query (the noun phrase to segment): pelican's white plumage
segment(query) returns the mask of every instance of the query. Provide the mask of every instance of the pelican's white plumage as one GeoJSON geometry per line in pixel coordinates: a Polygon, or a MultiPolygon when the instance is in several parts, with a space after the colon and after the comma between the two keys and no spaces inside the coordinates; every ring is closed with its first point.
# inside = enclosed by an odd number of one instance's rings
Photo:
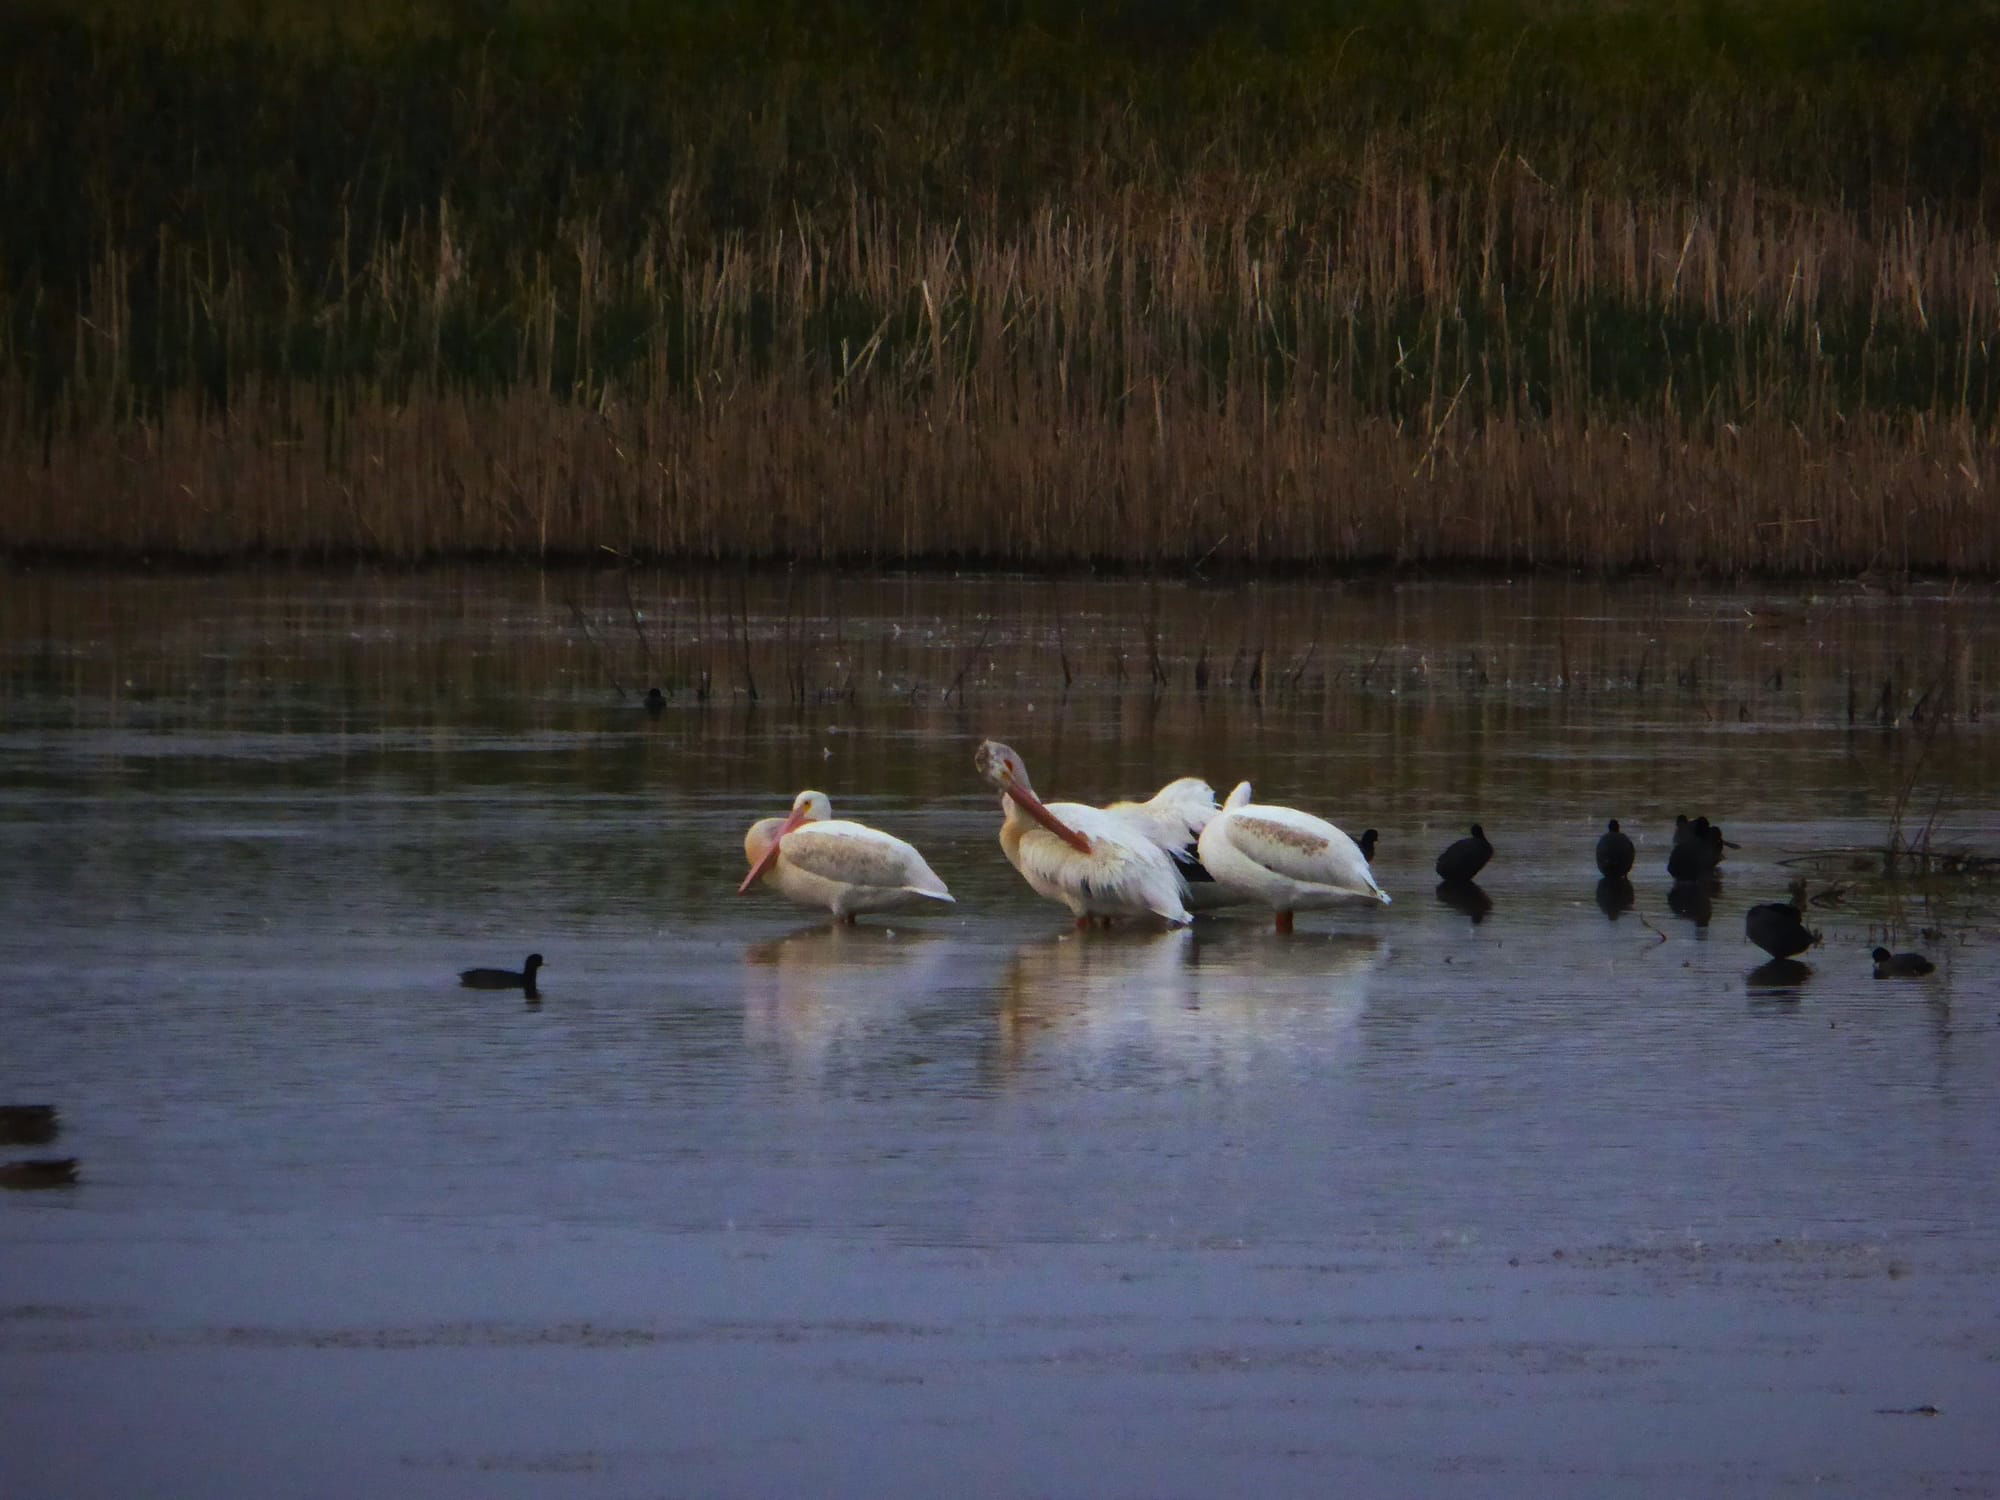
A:
{"type": "Polygon", "coordinates": [[[1168,854],[1186,884],[1185,903],[1191,911],[1204,911],[1244,901],[1249,898],[1215,880],[1198,858],[1197,845],[1200,834],[1219,811],[1213,788],[1198,777],[1181,777],[1169,783],[1147,801],[1116,801],[1104,809],[1128,820],[1168,854]]]}
{"type": "Polygon", "coordinates": [[[1148,837],[1170,851],[1192,845],[1219,809],[1214,792],[1207,782],[1195,777],[1183,777],[1170,782],[1151,798],[1143,802],[1126,800],[1111,803],[1103,810],[1123,816],[1145,831],[1148,837]]]}
{"type": "Polygon", "coordinates": [[[1001,792],[1004,817],[1000,838],[1006,856],[1036,893],[1067,906],[1082,926],[1094,917],[1155,917],[1177,926],[1190,921],[1185,899],[1186,885],[1164,848],[1126,813],[1075,803],[1043,804],[1033,790],[1020,756],[1008,747],[989,740],[982,744],[974,760],[979,772],[1001,792]]]}
{"type": "Polygon", "coordinates": [[[862,913],[898,911],[955,900],[915,847],[898,838],[857,822],[832,819],[829,800],[822,792],[800,791],[787,818],[762,818],[748,830],[743,845],[752,869],[739,889],[739,895],[761,879],[801,906],[824,908],[847,923],[862,913]]]}
{"type": "Polygon", "coordinates": [[[1002,833],[1004,850],[1030,887],[1045,898],[1066,904],[1077,917],[1157,916],[1177,926],[1189,921],[1182,880],[1166,852],[1133,830],[1129,823],[1107,810],[1063,801],[1048,805],[1048,812],[1089,841],[1090,853],[1082,853],[1045,828],[1027,822],[1016,799],[1009,797],[1002,833]]]}
{"type": "Polygon", "coordinates": [[[1278,931],[1290,931],[1294,911],[1330,907],[1360,898],[1387,903],[1392,899],[1377,885],[1367,860],[1355,842],[1331,823],[1296,809],[1252,803],[1249,782],[1237,785],[1221,810],[1205,827],[1198,842],[1199,857],[1216,882],[1274,910],[1278,931]]]}

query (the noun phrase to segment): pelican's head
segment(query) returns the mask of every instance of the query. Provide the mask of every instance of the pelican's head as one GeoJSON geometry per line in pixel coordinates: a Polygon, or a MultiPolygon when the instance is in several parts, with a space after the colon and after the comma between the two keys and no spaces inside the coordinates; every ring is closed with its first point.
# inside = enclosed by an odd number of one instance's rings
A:
{"type": "MultiPolygon", "coordinates": [[[[1008,746],[989,739],[982,743],[975,755],[975,766],[981,776],[1002,793],[1002,807],[1015,807],[1078,851],[1089,855],[1094,850],[1088,838],[1059,819],[1042,803],[1030,784],[1025,766],[1019,755],[1008,746]]],[[[1010,823],[1016,814],[1009,812],[1010,823]]]]}
{"type": "Polygon", "coordinates": [[[793,827],[805,822],[827,820],[832,817],[830,803],[826,794],[816,790],[803,790],[795,797],[789,821],[793,827]]]}
{"type": "Polygon", "coordinates": [[[1032,787],[1024,762],[1012,748],[993,740],[984,740],[975,755],[975,767],[981,776],[1003,793],[1010,793],[1018,789],[1026,789],[1032,793],[1032,787]]]}

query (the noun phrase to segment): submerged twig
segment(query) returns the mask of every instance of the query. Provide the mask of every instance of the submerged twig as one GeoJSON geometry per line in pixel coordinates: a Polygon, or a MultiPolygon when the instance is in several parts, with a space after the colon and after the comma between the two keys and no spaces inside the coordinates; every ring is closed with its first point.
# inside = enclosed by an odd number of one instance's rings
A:
{"type": "Polygon", "coordinates": [[[599,666],[621,700],[630,695],[614,671],[608,649],[593,629],[588,619],[574,598],[565,593],[564,601],[594,652],[599,666]]]}
{"type": "Polygon", "coordinates": [[[974,645],[966,655],[954,677],[942,696],[945,702],[960,692],[964,679],[972,666],[985,649],[989,641],[993,625],[993,617],[987,616],[981,633],[974,645]]]}

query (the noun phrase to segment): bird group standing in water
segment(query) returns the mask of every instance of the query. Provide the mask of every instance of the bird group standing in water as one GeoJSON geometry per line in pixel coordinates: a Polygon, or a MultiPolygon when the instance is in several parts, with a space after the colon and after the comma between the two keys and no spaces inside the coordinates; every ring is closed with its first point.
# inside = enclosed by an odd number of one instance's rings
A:
{"type": "MultiPolygon", "coordinates": [[[[1094,805],[1042,800],[1019,753],[1005,744],[987,739],[973,757],[976,771],[1001,796],[1001,850],[1032,891],[1067,908],[1079,929],[1125,919],[1183,926],[1198,914],[1236,905],[1269,909],[1277,933],[1290,933],[1297,912],[1392,901],[1371,870],[1379,833],[1371,827],[1357,840],[1312,812],[1253,802],[1251,784],[1243,781],[1219,804],[1209,784],[1191,776],[1172,781],[1147,800],[1094,805]]],[[[911,844],[858,822],[834,819],[823,792],[799,792],[789,817],[759,820],[744,838],[750,869],[738,894],[766,883],[790,899],[851,924],[862,913],[919,910],[954,901],[945,884],[911,844]]],[[[1676,911],[1705,923],[1718,868],[1733,845],[1709,817],[1677,817],[1665,865],[1675,884],[1668,900],[1676,911]]],[[[1494,856],[1494,845],[1476,822],[1435,859],[1439,899],[1480,921],[1492,905],[1475,881],[1494,856]]],[[[1746,912],[1745,937],[1779,961],[1790,961],[1819,941],[1796,904],[1769,901],[1746,912]]],[[[1614,917],[1634,904],[1630,878],[1638,850],[1615,818],[1595,841],[1599,904],[1614,917]]],[[[1932,971],[1920,954],[1874,953],[1876,977],[1914,976],[1932,971]]]]}
{"type": "MultiPolygon", "coordinates": [[[[1276,933],[1291,933],[1296,912],[1392,903],[1372,872],[1379,831],[1368,827],[1357,841],[1320,816],[1294,808],[1254,802],[1250,782],[1240,782],[1220,804],[1209,784],[1194,776],[1175,779],[1145,801],[1119,801],[1103,806],[1041,800],[1018,751],[989,739],[974,754],[975,770],[1000,795],[1002,853],[1034,892],[1068,909],[1080,929],[1126,919],[1183,927],[1197,915],[1236,905],[1269,909],[1276,933]]],[[[933,909],[955,903],[950,890],[915,847],[898,837],[851,819],[836,819],[826,793],[799,791],[787,816],[755,821],[743,839],[749,869],[737,894],[762,885],[848,925],[861,916],[933,909]]],[[[1720,865],[1734,845],[1708,817],[1677,816],[1666,862],[1671,909],[1706,926],[1720,865]]],[[[1475,823],[1436,856],[1437,899],[1479,922],[1493,906],[1476,880],[1496,852],[1482,825],[1475,823]]],[[[1768,978],[1797,979],[1807,972],[1796,957],[1819,943],[1795,901],[1755,903],[1745,914],[1745,938],[1771,956],[1768,978]]],[[[1615,818],[1595,841],[1598,905],[1614,919],[1636,903],[1630,878],[1637,847],[1615,818]]],[[[519,971],[481,968],[462,971],[461,984],[476,989],[519,989],[535,1004],[541,956],[535,952],[519,971]]],[[[1876,947],[1870,956],[1877,979],[1923,977],[1936,967],[1921,954],[1876,947]]]]}

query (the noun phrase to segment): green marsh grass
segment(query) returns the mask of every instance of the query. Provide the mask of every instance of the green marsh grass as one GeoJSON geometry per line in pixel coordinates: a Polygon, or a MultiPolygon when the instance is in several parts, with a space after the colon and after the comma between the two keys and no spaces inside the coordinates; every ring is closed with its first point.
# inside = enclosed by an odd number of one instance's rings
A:
{"type": "Polygon", "coordinates": [[[1189,568],[1391,563],[1818,574],[1871,568],[2000,573],[1993,495],[2000,382],[2000,27],[1889,5],[1212,5],[946,9],[635,4],[625,7],[376,5],[348,13],[339,32],[279,3],[233,11],[58,5],[12,23],[0,146],[9,214],[0,242],[0,545],[17,554],[732,559],[1189,568]]]}

